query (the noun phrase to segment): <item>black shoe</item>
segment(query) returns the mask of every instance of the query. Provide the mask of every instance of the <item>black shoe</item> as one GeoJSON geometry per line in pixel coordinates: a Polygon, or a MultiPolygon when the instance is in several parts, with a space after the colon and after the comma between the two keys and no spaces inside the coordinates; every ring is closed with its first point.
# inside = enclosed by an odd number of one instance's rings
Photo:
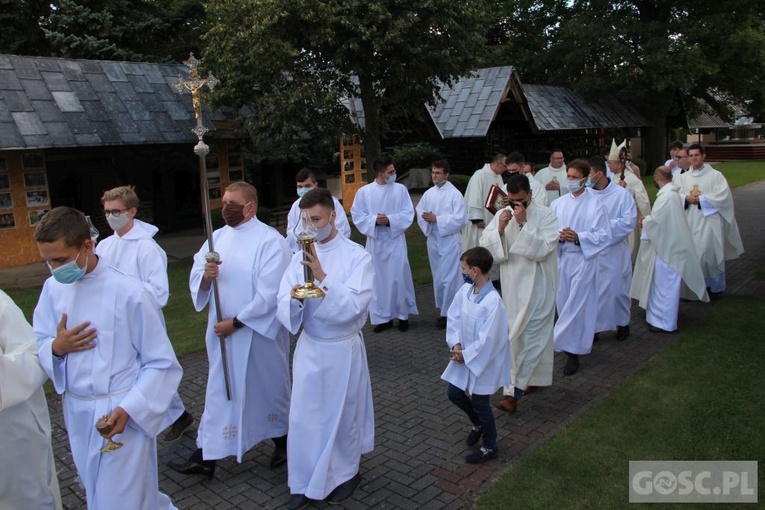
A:
{"type": "Polygon", "coordinates": [[[621,341],[625,340],[630,334],[630,329],[629,325],[625,326],[617,326],[616,340],[621,341]]]}
{"type": "Polygon", "coordinates": [[[203,463],[195,462],[191,460],[180,463],[174,462],[168,462],[166,466],[177,472],[185,475],[198,474],[207,476],[208,479],[212,479],[214,475],[216,462],[214,461],[203,461],[203,463]]]}
{"type": "Polygon", "coordinates": [[[190,428],[194,421],[194,417],[186,411],[171,425],[171,426],[167,433],[163,437],[162,442],[167,443],[177,442],[190,428]]]}
{"type": "Polygon", "coordinates": [[[439,317],[436,322],[437,329],[446,329],[447,325],[447,318],[445,317],[439,317]]]}
{"type": "Polygon", "coordinates": [[[480,449],[467,455],[465,459],[466,463],[471,464],[477,464],[486,462],[497,457],[498,455],[498,448],[488,449],[482,446],[480,449]]]}
{"type": "Polygon", "coordinates": [[[303,494],[292,494],[285,507],[286,510],[299,510],[306,507],[310,504],[311,500],[303,494]]]}
{"type": "Polygon", "coordinates": [[[336,487],[329,495],[326,501],[330,504],[339,504],[350,498],[361,481],[361,477],[358,472],[354,477],[336,487]]]}
{"type": "Polygon", "coordinates": [[[375,333],[379,333],[388,329],[392,327],[393,323],[393,321],[392,320],[385,323],[382,323],[377,325],[373,328],[373,332],[375,333]]]}
{"type": "Polygon", "coordinates": [[[593,343],[598,342],[600,338],[599,333],[595,333],[593,336],[593,343]]]}
{"type": "Polygon", "coordinates": [[[567,353],[568,357],[566,364],[562,373],[566,376],[572,375],[578,371],[579,365],[579,356],[571,353],[567,353]]]}
{"type": "Polygon", "coordinates": [[[398,330],[401,332],[406,332],[409,328],[409,321],[407,320],[399,319],[398,324],[398,330]]]}
{"type": "Polygon", "coordinates": [[[710,290],[708,290],[708,294],[710,298],[718,299],[719,298],[723,296],[724,292],[724,291],[717,292],[713,292],[710,290]]]}
{"type": "Polygon", "coordinates": [[[466,439],[467,446],[471,447],[475,445],[479,441],[482,436],[482,429],[479,427],[478,429],[472,428],[469,434],[466,439]]]}
{"type": "Polygon", "coordinates": [[[649,325],[649,331],[653,333],[664,334],[674,334],[677,332],[675,331],[669,331],[649,325]]]}

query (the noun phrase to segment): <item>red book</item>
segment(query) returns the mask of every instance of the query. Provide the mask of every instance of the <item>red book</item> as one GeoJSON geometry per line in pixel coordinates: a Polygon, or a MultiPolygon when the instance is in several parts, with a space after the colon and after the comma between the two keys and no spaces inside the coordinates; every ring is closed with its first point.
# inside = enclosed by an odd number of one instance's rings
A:
{"type": "Polygon", "coordinates": [[[504,207],[503,202],[503,198],[507,197],[506,193],[498,186],[495,183],[490,189],[486,199],[485,206],[486,209],[493,214],[495,214],[504,207]]]}

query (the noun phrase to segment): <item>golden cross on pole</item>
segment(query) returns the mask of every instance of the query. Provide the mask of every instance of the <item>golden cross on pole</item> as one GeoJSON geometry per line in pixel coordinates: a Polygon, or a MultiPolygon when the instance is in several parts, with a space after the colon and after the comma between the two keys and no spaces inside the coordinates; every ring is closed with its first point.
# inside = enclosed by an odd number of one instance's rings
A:
{"type": "MultiPolygon", "coordinates": [[[[201,62],[190,53],[189,59],[183,62],[189,69],[189,78],[184,80],[180,74],[174,87],[181,93],[189,90],[192,95],[192,102],[196,119],[196,125],[191,131],[197,135],[199,141],[194,148],[194,152],[199,158],[200,180],[205,227],[209,252],[205,255],[206,262],[216,262],[220,260],[219,254],[214,251],[212,222],[211,218],[206,165],[205,157],[209,152],[209,147],[204,142],[203,138],[208,129],[203,126],[201,103],[201,89],[206,86],[211,92],[219,82],[210,72],[206,78],[200,78],[198,67],[201,62]]],[[[231,391],[225,336],[219,336],[219,340],[227,399],[231,401],[231,391]]],[[[213,305],[216,309],[217,321],[222,322],[222,314],[220,304],[220,298],[217,280],[213,280],[212,284],[213,294],[213,305]]]]}

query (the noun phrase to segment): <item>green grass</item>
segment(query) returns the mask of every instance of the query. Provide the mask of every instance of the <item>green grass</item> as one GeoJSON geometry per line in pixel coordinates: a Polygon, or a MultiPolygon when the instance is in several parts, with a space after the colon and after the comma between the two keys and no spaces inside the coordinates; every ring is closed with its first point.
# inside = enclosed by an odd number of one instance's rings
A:
{"type": "MultiPolygon", "coordinates": [[[[765,417],[765,392],[761,383],[761,363],[765,356],[765,345],[762,341],[762,317],[765,313],[765,299],[748,296],[728,296],[690,329],[684,333],[658,357],[585,414],[504,474],[478,501],[478,509],[512,508],[624,508],[628,506],[628,461],[633,460],[761,460],[765,458],[765,444],[760,436],[765,417]]],[[[763,481],[762,469],[759,475],[760,487],[763,481]]]]}

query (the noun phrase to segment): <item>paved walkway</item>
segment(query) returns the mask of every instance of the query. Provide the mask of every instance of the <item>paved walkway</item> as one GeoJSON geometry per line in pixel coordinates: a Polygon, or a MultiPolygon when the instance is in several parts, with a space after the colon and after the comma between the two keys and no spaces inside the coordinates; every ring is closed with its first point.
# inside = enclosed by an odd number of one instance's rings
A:
{"type": "MultiPolygon", "coordinates": [[[[501,458],[479,466],[466,465],[462,459],[469,451],[463,443],[469,428],[467,418],[446,399],[446,384],[439,378],[449,358],[442,331],[436,330],[432,287],[418,287],[418,306],[422,314],[412,318],[410,330],[403,335],[394,329],[375,335],[368,326],[364,331],[371,374],[376,416],[376,449],[362,459],[361,470],[363,481],[353,498],[343,506],[350,509],[384,508],[451,509],[471,507],[477,494],[486,489],[501,472],[561,430],[673,341],[673,337],[653,335],[647,331],[643,311],[633,307],[632,334],[625,342],[616,342],[611,334],[603,334],[591,355],[583,357],[580,371],[572,377],[562,377],[563,355],[556,356],[554,385],[524,398],[518,413],[511,415],[496,411],[501,458]]],[[[283,507],[289,497],[286,466],[272,471],[268,466],[271,444],[256,446],[240,464],[230,460],[220,461],[213,481],[197,476],[181,476],[164,467],[167,461],[185,459],[195,447],[193,434],[170,446],[159,444],[160,486],[180,509],[247,509],[283,507]]],[[[765,191],[765,181],[734,190],[737,216],[747,253],[728,267],[729,292],[765,294],[765,282],[752,280],[755,269],[765,267],[765,235],[758,214],[765,191]]],[[[84,496],[77,483],[61,415],[60,398],[50,397],[54,450],[66,509],[84,508],[84,496]]],[[[198,418],[202,413],[207,367],[205,356],[198,353],[181,359],[185,372],[180,390],[187,408],[198,418]]],[[[681,303],[679,328],[685,329],[711,306],[698,303],[681,303]]],[[[315,503],[313,508],[328,508],[326,503],[315,503]]]]}

